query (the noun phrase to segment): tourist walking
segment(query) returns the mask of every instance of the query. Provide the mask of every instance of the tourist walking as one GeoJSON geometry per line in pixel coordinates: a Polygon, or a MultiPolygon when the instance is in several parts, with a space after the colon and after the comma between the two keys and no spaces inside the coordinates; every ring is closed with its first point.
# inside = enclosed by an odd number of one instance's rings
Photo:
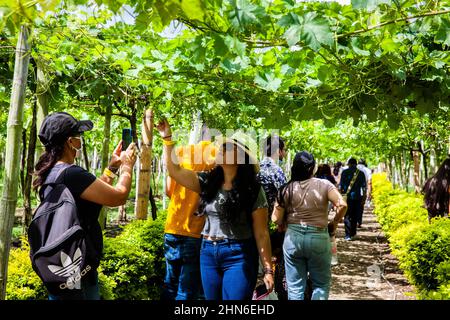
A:
{"type": "Polygon", "coordinates": [[[338,161],[334,166],[332,171],[333,177],[334,177],[337,184],[338,185],[339,185],[342,172],[344,170],[343,167],[342,162],[338,161]]]}
{"type": "MultiPolygon", "coordinates": [[[[315,178],[328,180],[330,182],[335,186],[337,186],[337,183],[334,176],[331,171],[331,167],[327,164],[322,164],[318,166],[318,169],[315,175],[315,178]]],[[[330,239],[331,245],[332,258],[331,262],[332,266],[334,266],[338,264],[337,246],[336,238],[336,234],[333,230],[329,230],[330,239]]],[[[329,203],[329,215],[335,215],[336,211],[332,203],[329,203]]]]}
{"type": "Polygon", "coordinates": [[[334,231],[345,213],[346,204],[336,187],[328,180],[313,178],[315,163],[313,155],[305,151],[296,154],[291,171],[291,179],[279,192],[272,217],[272,221],[278,224],[287,223],[287,229],[283,246],[289,300],[304,300],[308,272],[312,283],[312,300],[328,300],[331,281],[331,252],[329,230],[334,231]],[[328,204],[330,200],[337,208],[337,213],[333,221],[328,224],[328,204]]]}
{"type": "Polygon", "coordinates": [[[364,173],[357,168],[357,163],[356,159],[352,158],[348,162],[348,168],[342,172],[339,189],[344,196],[345,196],[348,207],[344,221],[345,227],[345,240],[350,241],[356,236],[357,230],[357,223],[360,212],[363,208],[363,202],[366,192],[366,179],[364,173]]]}
{"type": "Polygon", "coordinates": [[[357,227],[360,228],[362,227],[362,220],[364,211],[364,207],[369,204],[371,200],[372,180],[372,171],[368,168],[365,160],[361,158],[358,162],[357,168],[364,173],[366,180],[367,190],[362,200],[363,205],[360,210],[358,215],[357,222],[357,227]]]}
{"type": "Polygon", "coordinates": [[[317,173],[316,171],[315,177],[321,179],[325,179],[329,181],[335,186],[337,186],[337,184],[336,180],[331,171],[331,167],[327,164],[322,164],[318,166],[317,173]]]}

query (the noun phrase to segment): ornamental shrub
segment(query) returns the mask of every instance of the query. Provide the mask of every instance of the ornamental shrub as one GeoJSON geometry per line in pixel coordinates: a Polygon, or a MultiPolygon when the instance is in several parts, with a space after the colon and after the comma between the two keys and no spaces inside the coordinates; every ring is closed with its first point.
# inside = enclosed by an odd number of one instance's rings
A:
{"type": "Polygon", "coordinates": [[[141,300],[145,299],[160,300],[165,271],[165,266],[163,241],[165,218],[166,216],[164,212],[159,212],[157,220],[136,220],[125,226],[121,234],[115,238],[105,238],[104,245],[104,256],[101,262],[101,269],[105,279],[113,288],[111,298],[126,300],[141,300]]]}
{"type": "Polygon", "coordinates": [[[10,251],[8,266],[8,275],[6,287],[6,300],[38,300],[47,299],[47,291],[42,282],[32,268],[29,252],[29,247],[26,237],[21,240],[22,246],[19,248],[12,248],[10,251]]]}
{"type": "MultiPolygon", "coordinates": [[[[120,299],[125,300],[143,300],[152,299],[159,300],[164,279],[165,267],[163,241],[165,217],[165,212],[158,212],[158,220],[140,220],[134,221],[124,227],[122,233],[114,238],[104,237],[104,254],[99,269],[99,285],[101,299],[108,300],[120,299]]],[[[12,300],[28,300],[47,299],[48,295],[43,283],[32,268],[29,253],[29,245],[25,237],[20,248],[11,250],[8,267],[8,278],[6,292],[6,298],[12,300]]]]}
{"type": "Polygon", "coordinates": [[[427,211],[423,206],[423,197],[393,188],[391,184],[387,179],[385,174],[374,174],[373,179],[373,198],[375,207],[374,212],[388,239],[393,253],[399,260],[399,265],[408,279],[418,290],[419,298],[426,299],[450,299],[450,220],[446,218],[435,218],[429,224],[427,211]]]}
{"type": "Polygon", "coordinates": [[[436,290],[442,285],[450,284],[450,220],[446,218],[433,219],[432,223],[420,229],[420,232],[416,232],[407,243],[405,249],[409,256],[403,259],[402,263],[413,284],[421,291],[427,291],[436,290]]]}

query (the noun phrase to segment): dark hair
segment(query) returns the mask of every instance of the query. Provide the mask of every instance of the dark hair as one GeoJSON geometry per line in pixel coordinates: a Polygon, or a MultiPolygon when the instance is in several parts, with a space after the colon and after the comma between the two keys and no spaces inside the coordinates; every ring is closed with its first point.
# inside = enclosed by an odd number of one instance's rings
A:
{"type": "Polygon", "coordinates": [[[361,158],[358,162],[358,164],[363,164],[361,165],[367,166],[367,164],[365,160],[366,159],[361,158]]]}
{"type": "Polygon", "coordinates": [[[34,174],[36,177],[33,183],[33,189],[36,190],[44,183],[48,175],[58,160],[62,157],[64,150],[64,143],[56,145],[50,145],[45,147],[45,151],[40,157],[36,165],[34,174]]]}
{"type": "Polygon", "coordinates": [[[428,210],[429,218],[430,219],[437,216],[443,216],[447,212],[449,205],[450,172],[450,155],[442,164],[439,168],[435,175],[428,179],[423,187],[422,192],[424,195],[424,201],[426,209],[428,210]]]}
{"type": "MultiPolygon", "coordinates": [[[[233,187],[231,191],[223,204],[221,204],[221,210],[219,210],[219,218],[226,223],[232,223],[236,221],[243,210],[250,218],[253,208],[253,206],[260,191],[261,186],[257,179],[255,168],[253,164],[249,164],[249,158],[247,154],[245,154],[245,164],[239,164],[236,175],[233,181],[233,187]]],[[[216,166],[209,174],[204,188],[200,195],[201,201],[198,212],[203,212],[206,204],[212,202],[216,197],[224,182],[224,172],[222,166],[216,166]]]]}
{"type": "Polygon", "coordinates": [[[317,172],[316,170],[315,177],[319,177],[324,174],[323,171],[324,167],[323,169],[324,164],[320,164],[319,166],[318,164],[317,172]]]}
{"type": "Polygon", "coordinates": [[[338,176],[340,168],[342,167],[342,162],[338,161],[334,167],[333,170],[333,174],[334,176],[338,176]]]}
{"type": "Polygon", "coordinates": [[[357,165],[357,162],[355,158],[350,158],[348,161],[348,165],[357,165]]]}
{"type": "Polygon", "coordinates": [[[291,179],[287,184],[280,188],[277,197],[277,202],[287,209],[286,204],[289,205],[292,203],[293,186],[293,182],[298,182],[306,180],[312,177],[314,171],[315,165],[315,161],[313,155],[305,151],[297,153],[294,159],[293,164],[291,168],[291,179]],[[284,201],[284,196],[287,192],[287,201],[284,201]]]}
{"type": "Polygon", "coordinates": [[[284,140],[280,137],[277,135],[273,135],[275,136],[269,136],[266,138],[265,147],[265,155],[269,157],[277,150],[272,150],[272,143],[275,142],[274,147],[278,146],[279,151],[280,150],[284,150],[285,144],[284,140]],[[278,140],[278,144],[276,143],[278,140]]]}
{"type": "Polygon", "coordinates": [[[318,177],[327,176],[331,176],[331,169],[330,165],[326,164],[323,164],[319,165],[317,172],[315,176],[318,177]]]}

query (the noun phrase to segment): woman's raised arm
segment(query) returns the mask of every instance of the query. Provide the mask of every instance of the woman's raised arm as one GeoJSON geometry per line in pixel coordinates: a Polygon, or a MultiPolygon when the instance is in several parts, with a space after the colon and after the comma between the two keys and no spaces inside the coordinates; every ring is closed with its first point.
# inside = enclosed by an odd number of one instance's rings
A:
{"type": "Polygon", "coordinates": [[[173,158],[176,157],[173,147],[175,143],[172,139],[172,135],[170,126],[166,119],[165,119],[157,125],[157,129],[162,137],[164,146],[164,160],[170,176],[174,180],[181,185],[197,193],[201,193],[200,184],[197,175],[194,171],[183,168],[179,165],[175,163],[173,158]]]}

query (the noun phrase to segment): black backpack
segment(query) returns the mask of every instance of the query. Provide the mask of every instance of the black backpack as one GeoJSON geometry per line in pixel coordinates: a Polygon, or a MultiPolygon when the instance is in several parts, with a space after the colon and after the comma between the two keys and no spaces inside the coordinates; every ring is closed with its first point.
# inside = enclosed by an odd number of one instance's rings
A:
{"type": "Polygon", "coordinates": [[[35,212],[28,230],[28,239],[30,247],[30,256],[33,268],[45,285],[50,294],[62,296],[72,294],[81,289],[81,279],[93,268],[87,262],[87,239],[79,218],[75,200],[69,189],[61,183],[64,171],[71,165],[62,167],[53,181],[45,181],[39,192],[41,203],[35,212]]]}

